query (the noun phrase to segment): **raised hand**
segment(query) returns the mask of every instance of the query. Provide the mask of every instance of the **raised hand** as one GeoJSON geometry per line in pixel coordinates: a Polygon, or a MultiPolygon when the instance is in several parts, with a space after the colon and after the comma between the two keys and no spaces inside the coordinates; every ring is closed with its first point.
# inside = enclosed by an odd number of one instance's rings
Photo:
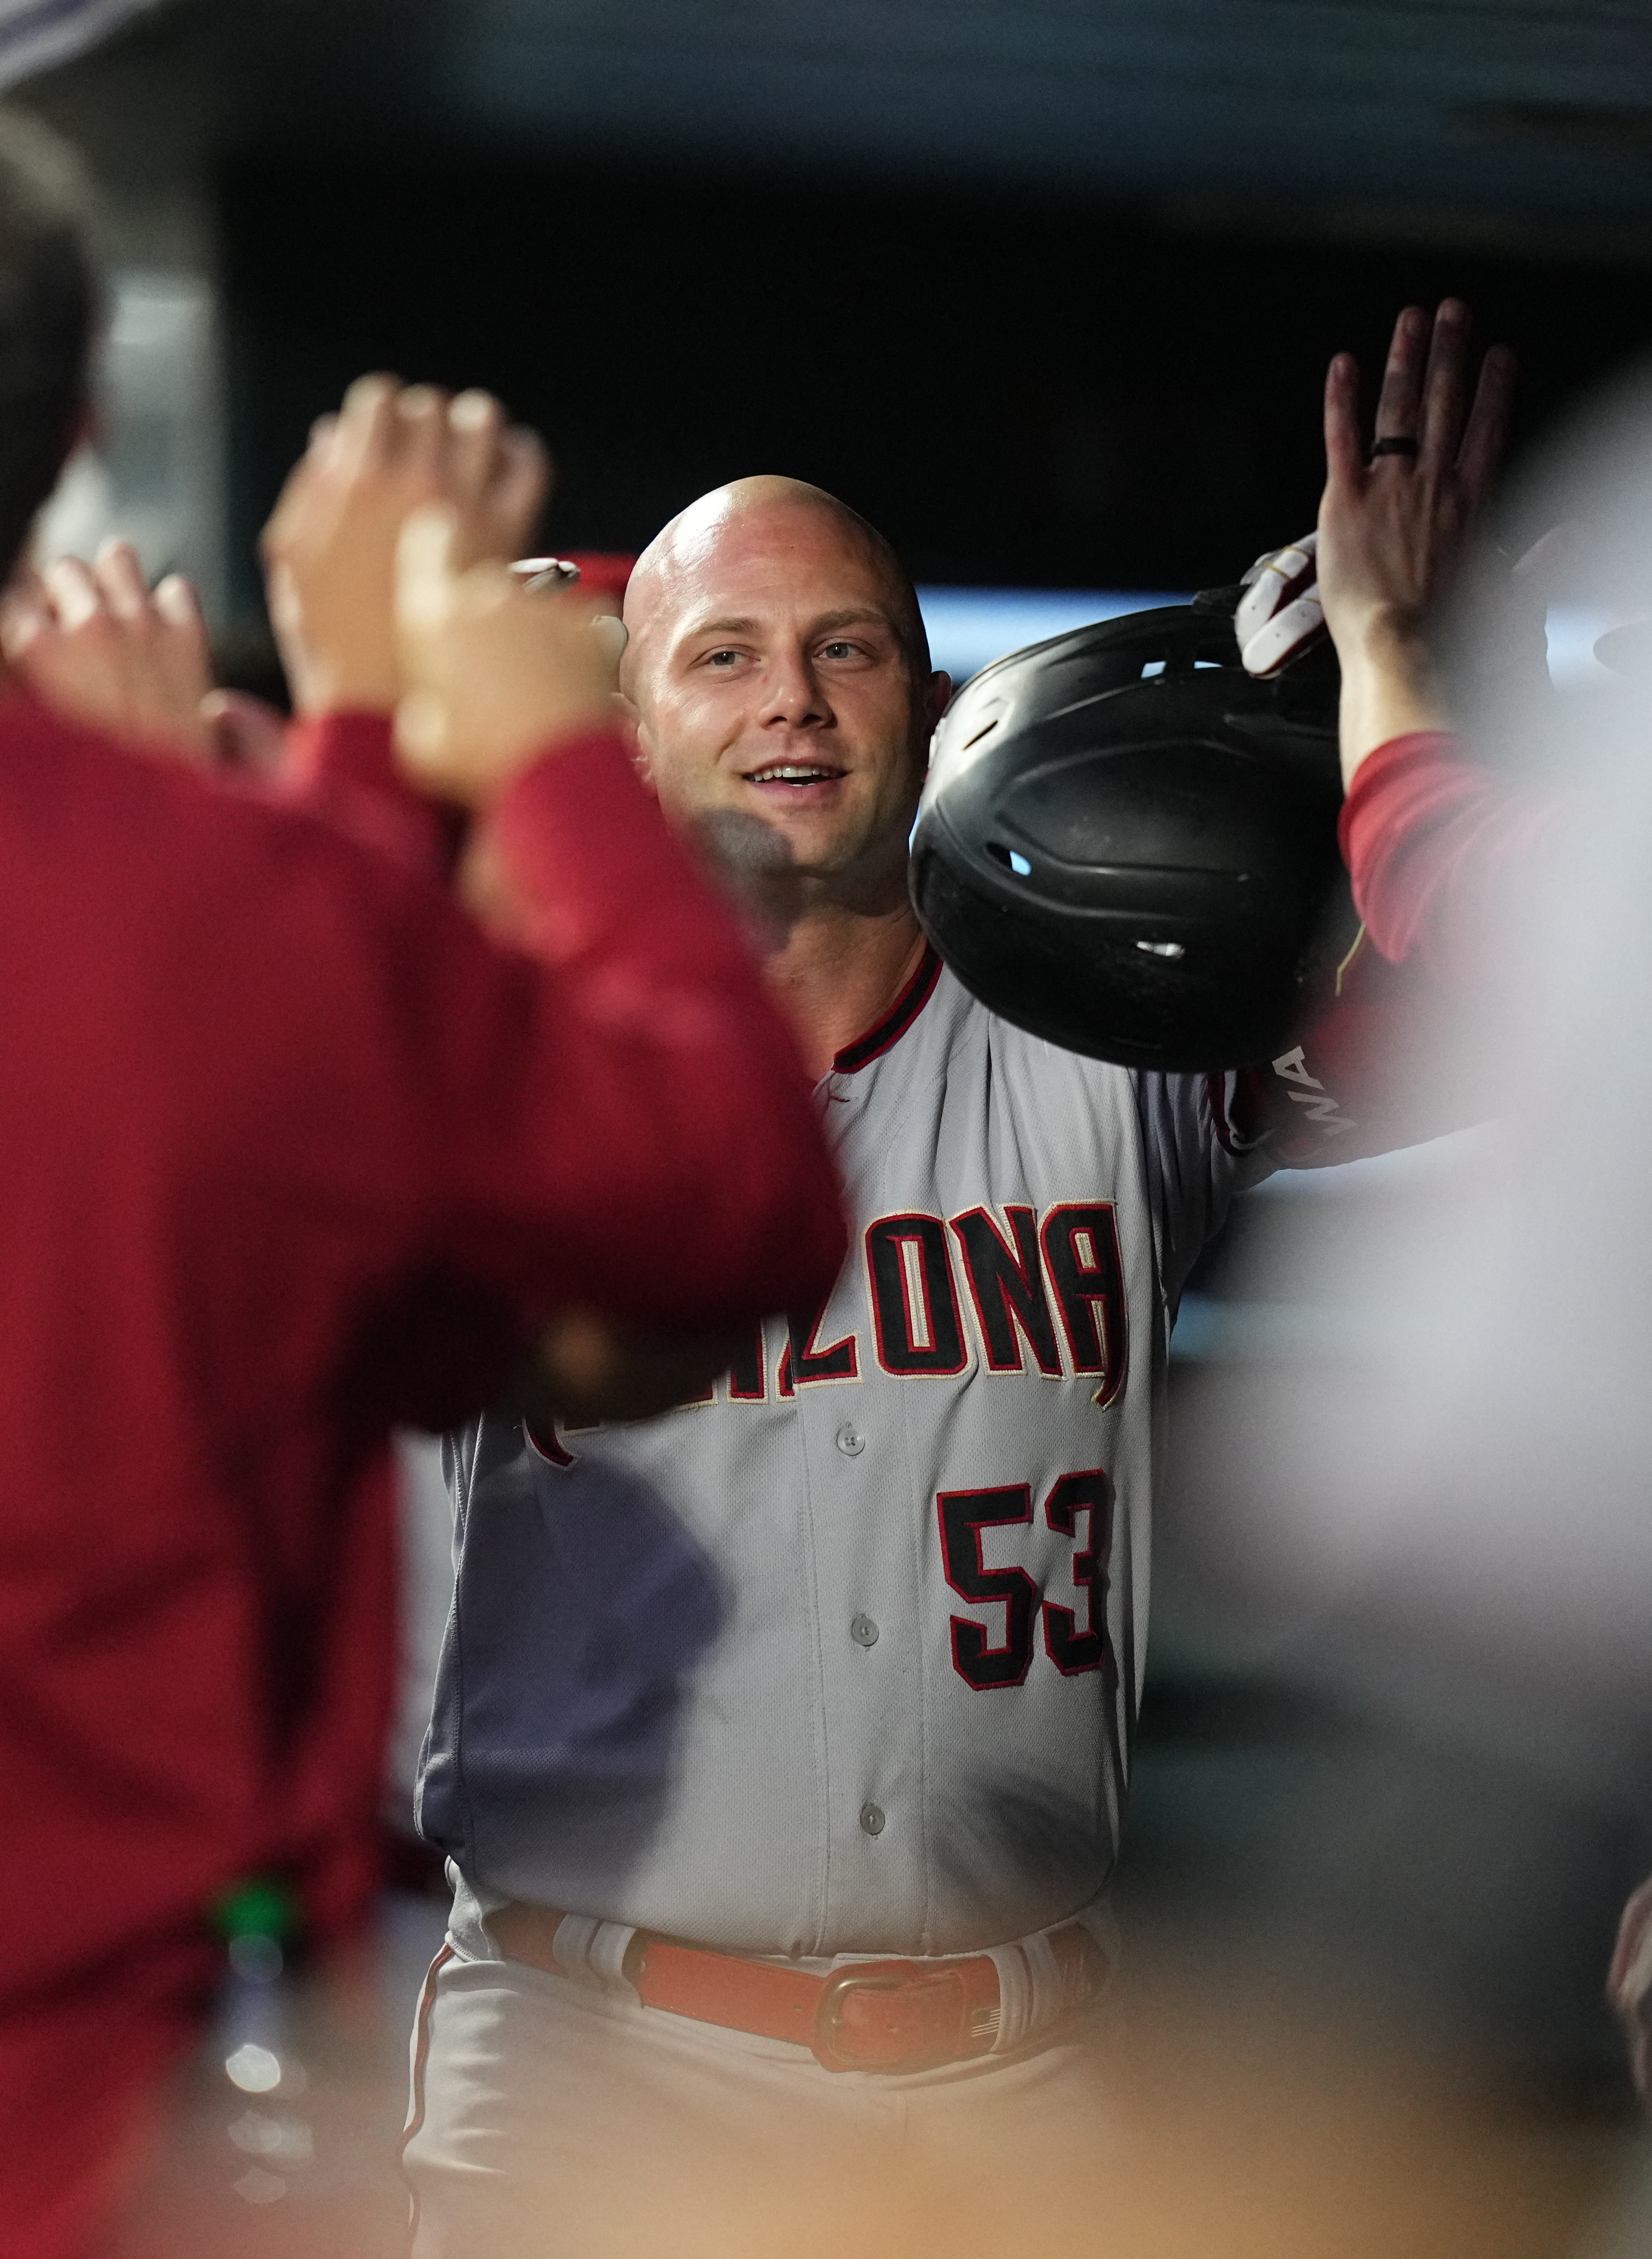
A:
{"type": "Polygon", "coordinates": [[[456,551],[465,562],[513,557],[525,546],[550,483],[548,460],[534,434],[507,425],[498,402],[474,390],[452,398],[428,386],[404,387],[388,376],[373,375],[352,385],[338,414],[318,422],[262,536],[271,619],[297,709],[306,715],[345,710],[390,712],[401,692],[394,611],[396,541],[411,510],[440,502],[454,515],[456,551]]]}
{"type": "Polygon", "coordinates": [[[150,592],[134,550],[125,543],[109,542],[89,567],[75,558],[57,559],[8,595],[0,616],[0,645],[10,669],[38,698],[67,716],[125,741],[210,766],[217,757],[217,738],[207,702],[212,688],[206,630],[191,585],[180,575],[169,575],[150,592]]]}
{"type": "Polygon", "coordinates": [[[615,725],[617,661],[624,631],[610,616],[594,615],[575,592],[545,596],[530,593],[499,562],[467,563],[460,513],[440,506],[421,510],[409,518],[401,536],[396,605],[400,670],[406,688],[395,723],[398,757],[410,779],[425,791],[478,809],[488,806],[516,775],[557,740],[615,725]]]}
{"type": "Polygon", "coordinates": [[[1324,420],[1328,477],[1320,515],[1319,577],[1328,618],[1338,636],[1376,610],[1416,619],[1428,611],[1458,561],[1465,538],[1489,493],[1506,445],[1514,366],[1512,353],[1498,346],[1485,355],[1470,401],[1469,391],[1469,313],[1459,301],[1447,299],[1432,321],[1421,309],[1407,308],[1396,323],[1377,412],[1374,444],[1368,459],[1360,425],[1357,363],[1349,353],[1336,356],[1328,374],[1324,420]]]}
{"type": "Polygon", "coordinates": [[[1506,441],[1515,362],[1506,347],[1494,347],[1485,355],[1470,396],[1468,313],[1459,301],[1447,299],[1432,319],[1417,307],[1406,310],[1396,323],[1378,407],[1374,443],[1368,456],[1360,425],[1357,364],[1348,353],[1331,362],[1324,399],[1328,477],[1319,518],[1317,561],[1320,597],[1343,671],[1344,776],[1383,738],[1444,720],[1432,680],[1433,632],[1437,609],[1499,467],[1506,441]]]}

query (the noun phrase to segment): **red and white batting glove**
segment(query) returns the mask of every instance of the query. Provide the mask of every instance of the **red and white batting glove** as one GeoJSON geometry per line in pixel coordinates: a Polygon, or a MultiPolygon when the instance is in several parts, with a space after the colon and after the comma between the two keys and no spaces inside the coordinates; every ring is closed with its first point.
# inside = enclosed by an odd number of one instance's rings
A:
{"type": "Polygon", "coordinates": [[[1317,580],[1317,532],[1310,532],[1300,540],[1258,559],[1242,580],[1245,592],[1235,611],[1235,626],[1243,666],[1253,676],[1268,677],[1323,638],[1327,632],[1317,580]]]}

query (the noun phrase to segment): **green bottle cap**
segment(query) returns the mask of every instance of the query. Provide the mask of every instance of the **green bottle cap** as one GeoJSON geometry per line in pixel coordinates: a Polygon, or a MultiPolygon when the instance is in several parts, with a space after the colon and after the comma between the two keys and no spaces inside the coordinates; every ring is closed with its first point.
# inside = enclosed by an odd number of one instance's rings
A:
{"type": "Polygon", "coordinates": [[[256,1877],[237,1883],[222,1894],[213,1908],[212,1923],[216,1933],[227,1942],[244,1937],[264,1937],[279,1943],[289,1939],[299,1926],[299,1908],[293,1891],[283,1880],[274,1877],[256,1877]]]}

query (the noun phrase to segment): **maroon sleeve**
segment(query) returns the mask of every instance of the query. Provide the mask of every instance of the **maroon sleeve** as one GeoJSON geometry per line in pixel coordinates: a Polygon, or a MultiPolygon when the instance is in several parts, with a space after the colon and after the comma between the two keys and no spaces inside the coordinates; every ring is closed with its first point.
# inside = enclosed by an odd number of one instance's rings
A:
{"type": "Polygon", "coordinates": [[[438,803],[417,791],[403,778],[394,758],[391,717],[366,710],[337,712],[295,722],[289,728],[278,793],[319,812],[344,829],[413,867],[443,878],[452,873],[468,821],[462,810],[438,803]]]}
{"type": "Polygon", "coordinates": [[[1454,986],[1479,983],[1495,961],[1500,942],[1535,897],[1536,882],[1582,803],[1575,793],[1539,792],[1456,757],[1455,739],[1443,734],[1419,733],[1392,740],[1369,755],[1355,775],[1342,815],[1339,835],[1360,915],[1376,947],[1393,964],[1413,960],[1454,986]]]}
{"type": "Polygon", "coordinates": [[[718,1326],[816,1301],[829,1293],[846,1247],[837,1186],[808,1080],[734,918],[697,874],[637,780],[621,741],[604,732],[573,741],[534,765],[505,794],[488,828],[517,895],[523,949],[509,949],[480,935],[459,947],[453,918],[445,954],[424,956],[425,1073],[435,1117],[435,1238],[446,1266],[522,1297],[531,1310],[576,1299],[652,1330],[718,1326]]]}
{"type": "Polygon", "coordinates": [[[1583,802],[1577,794],[1541,793],[1459,758],[1454,737],[1419,732],[1389,741],[1361,764],[1343,806],[1339,835],[1363,925],[1325,1008],[1298,1044],[1267,1065],[1212,1081],[1212,1103],[1219,1133],[1232,1151],[1298,1169],[1360,1158],[1421,1141],[1483,1118],[1495,1101],[1466,1031],[1462,1006],[1496,972],[1583,802]]]}
{"type": "MultiPolygon", "coordinates": [[[[836,1179],[797,1054],[730,914],[698,876],[638,782],[621,740],[602,732],[548,754],[514,784],[486,827],[511,880],[519,949],[486,939],[447,901],[412,898],[440,929],[413,943],[407,976],[425,989],[425,1023],[412,1073],[435,1110],[433,1274],[413,1348],[404,1336],[395,1353],[417,1416],[444,1425],[499,1362],[499,1320],[475,1292],[505,1295],[513,1337],[557,1301],[577,1300],[652,1331],[709,1328],[817,1301],[829,1292],[844,1247],[836,1179]]],[[[400,775],[387,716],[341,712],[294,726],[281,791],[422,880],[450,875],[466,818],[428,801],[400,775]]]]}

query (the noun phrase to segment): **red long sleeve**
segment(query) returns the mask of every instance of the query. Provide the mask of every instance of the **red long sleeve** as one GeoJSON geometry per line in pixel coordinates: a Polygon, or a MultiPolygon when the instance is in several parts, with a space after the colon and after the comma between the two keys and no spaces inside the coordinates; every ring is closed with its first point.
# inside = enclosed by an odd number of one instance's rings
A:
{"type": "Polygon", "coordinates": [[[395,762],[390,716],[373,710],[345,710],[297,720],[288,729],[283,767],[275,794],[324,816],[352,835],[433,877],[445,880],[452,871],[468,821],[461,810],[444,807],[413,789],[402,778],[395,762]]]}
{"type": "Polygon", "coordinates": [[[1485,978],[1536,891],[1536,881],[1552,859],[1556,835],[1571,826],[1582,804],[1577,794],[1536,791],[1456,757],[1456,739],[1445,734],[1418,733],[1389,741],[1369,755],[1356,772],[1342,809],[1339,834],[1358,910],[1377,948],[1392,963],[1415,959],[1431,973],[1457,986],[1485,978]]]}

